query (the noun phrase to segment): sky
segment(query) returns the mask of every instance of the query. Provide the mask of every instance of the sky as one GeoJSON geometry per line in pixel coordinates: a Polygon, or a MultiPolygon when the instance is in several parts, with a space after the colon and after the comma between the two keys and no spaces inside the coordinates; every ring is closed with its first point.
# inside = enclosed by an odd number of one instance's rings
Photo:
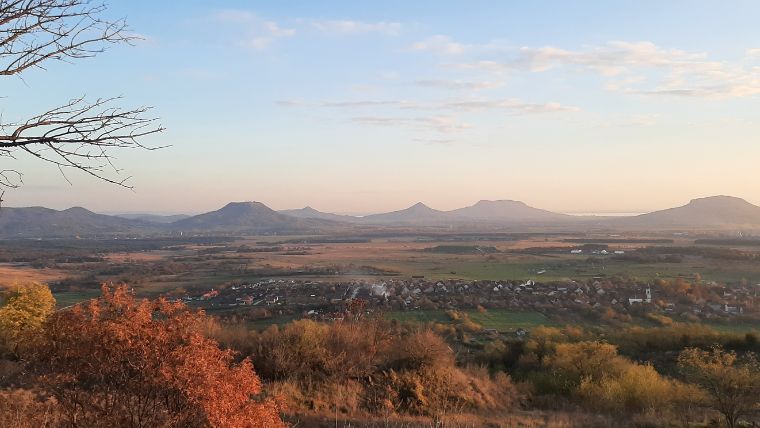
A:
{"type": "Polygon", "coordinates": [[[17,121],[85,94],[89,99],[122,95],[124,107],[151,106],[167,130],[144,141],[148,145],[169,147],[154,151],[130,150],[115,152],[118,177],[130,177],[131,190],[103,183],[75,171],[65,171],[21,156],[2,165],[23,171],[24,186],[4,194],[7,206],[85,207],[100,212],[198,213],[218,208],[231,201],[257,200],[277,209],[312,207],[325,211],[360,214],[401,209],[420,201],[436,209],[453,209],[485,199],[517,199],[533,206],[561,212],[641,212],[686,204],[691,198],[722,194],[737,196],[760,205],[760,51],[760,2],[752,1],[382,1],[186,1],[109,0],[106,18],[126,18],[131,33],[143,38],[132,46],[117,46],[94,58],[54,64],[1,81],[0,112],[4,121],[17,121]]]}

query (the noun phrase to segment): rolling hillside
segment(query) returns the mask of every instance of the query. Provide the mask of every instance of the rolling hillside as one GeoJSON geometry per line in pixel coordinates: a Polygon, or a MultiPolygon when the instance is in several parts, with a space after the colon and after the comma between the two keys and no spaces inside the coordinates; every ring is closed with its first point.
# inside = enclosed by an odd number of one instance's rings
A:
{"type": "Polygon", "coordinates": [[[369,215],[361,217],[361,222],[366,224],[387,225],[435,225],[446,224],[457,221],[456,216],[446,212],[433,209],[420,202],[410,207],[402,210],[385,213],[369,215]]]}
{"type": "Polygon", "coordinates": [[[343,222],[357,222],[361,220],[358,217],[328,213],[319,211],[311,207],[308,206],[301,209],[280,210],[279,213],[293,217],[307,219],[316,219],[343,222]]]}
{"type": "Polygon", "coordinates": [[[109,235],[153,232],[157,230],[156,226],[139,220],[134,220],[94,213],[81,207],[74,207],[62,211],[40,207],[12,208],[3,206],[0,210],[0,237],[4,238],[71,237],[81,236],[88,237],[103,235],[109,235]]]}
{"type": "Polygon", "coordinates": [[[645,228],[671,228],[686,227],[690,228],[723,227],[760,227],[760,207],[754,205],[741,198],[726,196],[709,197],[694,199],[684,206],[657,211],[632,217],[616,219],[611,224],[622,226],[631,226],[645,228]]]}
{"type": "Polygon", "coordinates": [[[490,200],[482,200],[471,206],[454,210],[449,212],[458,217],[495,223],[526,223],[555,222],[578,221],[578,217],[548,211],[531,207],[520,201],[506,200],[488,201],[490,200]]]}
{"type": "Polygon", "coordinates": [[[340,224],[326,220],[298,218],[279,213],[259,202],[232,202],[218,210],[198,215],[174,222],[169,226],[175,231],[213,232],[260,234],[306,232],[314,233],[327,228],[334,228],[340,224]]]}

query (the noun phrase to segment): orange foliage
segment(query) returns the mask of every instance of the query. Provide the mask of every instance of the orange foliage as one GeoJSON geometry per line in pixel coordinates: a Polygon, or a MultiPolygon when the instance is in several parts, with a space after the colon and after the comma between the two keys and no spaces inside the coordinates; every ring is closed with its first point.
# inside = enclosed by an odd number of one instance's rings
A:
{"type": "Polygon", "coordinates": [[[122,286],[112,291],[104,285],[103,296],[85,306],[57,313],[48,320],[31,366],[39,378],[39,384],[56,398],[70,424],[77,426],[127,426],[131,427],[160,426],[267,427],[283,426],[277,407],[272,401],[255,399],[262,391],[261,383],[248,358],[236,364],[233,351],[220,349],[217,343],[201,334],[205,318],[202,312],[189,310],[185,305],[160,299],[155,301],[137,300],[122,286]]]}

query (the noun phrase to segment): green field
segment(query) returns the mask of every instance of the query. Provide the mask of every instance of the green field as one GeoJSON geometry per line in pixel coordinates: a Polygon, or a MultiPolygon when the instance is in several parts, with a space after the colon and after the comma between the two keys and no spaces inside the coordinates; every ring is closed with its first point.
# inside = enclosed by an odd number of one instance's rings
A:
{"type": "MultiPolygon", "coordinates": [[[[542,325],[547,326],[553,326],[558,325],[539,312],[531,311],[524,312],[499,309],[495,309],[484,312],[473,310],[463,311],[468,314],[471,320],[481,325],[485,328],[492,328],[502,331],[513,330],[517,328],[525,328],[527,329],[542,325]]],[[[452,323],[451,318],[442,310],[422,310],[420,311],[393,311],[385,313],[385,317],[389,319],[394,319],[401,322],[424,323],[436,322],[441,323],[452,323]]]]}
{"type": "Polygon", "coordinates": [[[719,332],[724,333],[730,333],[742,335],[751,332],[760,332],[760,323],[737,322],[728,324],[724,323],[704,323],[708,326],[719,332]]]}
{"type": "Polygon", "coordinates": [[[531,279],[543,281],[581,280],[597,276],[629,276],[647,280],[658,278],[671,279],[679,277],[689,277],[698,272],[706,280],[721,282],[737,282],[744,278],[753,283],[760,281],[760,265],[749,262],[742,262],[722,260],[711,260],[687,261],[680,263],[639,263],[608,260],[603,264],[590,264],[585,259],[568,256],[552,257],[532,256],[516,258],[503,257],[490,260],[482,256],[477,257],[453,257],[439,260],[399,261],[394,264],[386,260],[385,266],[399,271],[406,275],[422,275],[430,279],[441,279],[458,278],[468,280],[531,279]],[[538,271],[545,271],[541,276],[538,271]]]}
{"type": "Polygon", "coordinates": [[[56,308],[62,308],[66,307],[101,296],[100,290],[88,290],[86,291],[78,291],[62,292],[54,293],[54,297],[56,300],[56,308]]]}
{"type": "Polygon", "coordinates": [[[256,330],[264,330],[272,325],[276,325],[281,326],[290,322],[297,320],[299,317],[295,315],[290,316],[281,316],[273,318],[256,320],[247,322],[247,326],[251,329],[256,330]]]}

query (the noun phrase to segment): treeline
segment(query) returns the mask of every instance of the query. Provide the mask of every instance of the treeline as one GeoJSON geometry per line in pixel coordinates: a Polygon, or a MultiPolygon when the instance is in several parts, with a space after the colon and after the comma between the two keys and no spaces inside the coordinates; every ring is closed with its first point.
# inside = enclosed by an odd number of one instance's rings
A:
{"type": "Polygon", "coordinates": [[[453,254],[484,254],[499,253],[498,249],[492,246],[480,246],[458,245],[440,245],[438,246],[423,249],[420,251],[432,253],[453,254]]]}
{"type": "Polygon", "coordinates": [[[760,260],[760,253],[748,252],[729,248],[692,246],[694,247],[679,247],[653,246],[629,251],[621,255],[614,255],[611,259],[619,261],[628,261],[640,263],[681,263],[685,256],[691,256],[700,257],[708,259],[738,261],[755,261],[760,260]]]}
{"type": "Polygon", "coordinates": [[[666,244],[673,243],[674,239],[652,238],[569,238],[567,239],[563,239],[563,242],[574,243],[597,244],[666,244]]]}
{"type": "Polygon", "coordinates": [[[642,254],[693,256],[721,260],[732,260],[747,261],[760,260],[760,254],[728,248],[704,247],[695,246],[687,247],[659,247],[655,246],[636,250],[635,253],[642,254]]]}
{"type": "Polygon", "coordinates": [[[698,245],[720,245],[753,246],[760,246],[760,239],[746,238],[734,238],[736,239],[726,238],[721,239],[713,238],[707,238],[703,239],[697,239],[693,242],[698,245]]]}

